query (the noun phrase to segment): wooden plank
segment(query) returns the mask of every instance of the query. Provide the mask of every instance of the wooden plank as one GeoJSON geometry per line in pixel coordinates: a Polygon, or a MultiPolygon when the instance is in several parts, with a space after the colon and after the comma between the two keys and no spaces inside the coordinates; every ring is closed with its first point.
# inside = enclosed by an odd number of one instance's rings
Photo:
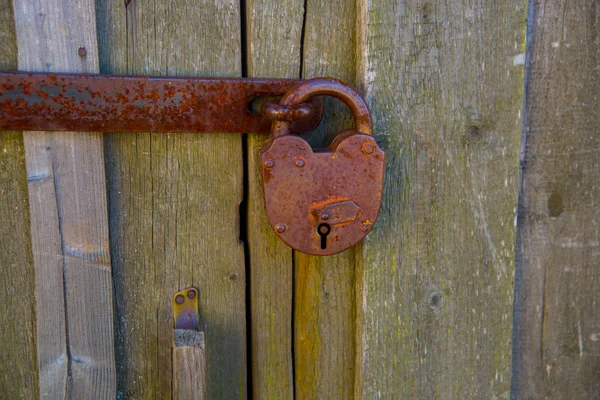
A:
{"type": "MultiPolygon", "coordinates": [[[[291,249],[276,237],[268,221],[265,209],[259,152],[270,136],[262,134],[247,134],[247,155],[248,190],[246,198],[248,255],[250,264],[250,282],[252,377],[253,399],[294,399],[292,337],[293,262],[291,249]]],[[[273,2],[269,0],[250,0],[246,2],[247,40],[247,71],[249,77],[267,77],[298,78],[300,73],[301,37],[302,33],[304,0],[296,0],[273,2]]]]}
{"type": "Polygon", "coordinates": [[[528,41],[523,133],[522,140],[520,193],[518,215],[517,272],[515,279],[515,322],[513,356],[512,398],[541,399],[597,399],[600,392],[600,320],[598,312],[600,301],[600,238],[598,208],[600,169],[600,129],[598,125],[600,118],[599,98],[600,90],[599,60],[600,14],[597,2],[579,2],[575,5],[562,1],[529,1],[528,41]]]}
{"type": "MultiPolygon", "coordinates": [[[[32,399],[38,397],[38,380],[35,335],[35,297],[32,293],[35,289],[35,282],[27,199],[27,180],[23,141],[21,132],[0,132],[0,222],[0,241],[1,245],[0,258],[0,302],[2,309],[0,316],[0,392],[3,397],[11,399],[32,399]]],[[[17,66],[17,49],[12,0],[0,0],[0,70],[15,70],[17,66]]]]}
{"type": "Polygon", "coordinates": [[[304,255],[296,257],[295,298],[294,352],[295,358],[295,391],[297,399],[314,399],[318,398],[353,399],[354,378],[355,336],[354,271],[353,252],[349,250],[339,255],[326,258],[304,255]]]}
{"type": "MultiPolygon", "coordinates": [[[[324,398],[329,395],[347,399],[352,392],[354,348],[354,292],[352,251],[330,258],[309,257],[300,253],[295,254],[295,277],[292,277],[290,250],[275,237],[265,215],[258,155],[267,138],[259,135],[248,135],[249,194],[248,199],[248,235],[252,278],[251,283],[253,378],[254,396],[261,398],[292,398],[291,333],[291,317],[292,279],[296,281],[294,303],[294,352],[296,397],[301,398],[324,398]]],[[[303,22],[304,1],[269,2],[250,1],[247,8],[248,34],[248,76],[296,77],[300,74],[300,60],[303,56],[303,77],[322,76],[337,76],[352,83],[355,78],[354,6],[348,7],[347,2],[309,2],[303,22]],[[304,57],[300,46],[303,23],[305,26],[304,57]],[[265,57],[272,61],[265,64],[265,57]]],[[[344,106],[328,98],[326,107],[328,111],[320,128],[306,138],[315,146],[322,146],[343,128],[351,127],[350,116],[344,106]]]]}
{"type": "MultiPolygon", "coordinates": [[[[170,398],[172,394],[172,359],[173,325],[171,305],[173,293],[191,285],[199,289],[201,325],[210,346],[207,350],[207,398],[246,398],[245,264],[243,248],[239,241],[240,227],[239,205],[243,194],[243,160],[241,134],[133,134],[117,133],[106,137],[108,191],[115,277],[117,362],[119,374],[118,395],[136,398],[170,398]]],[[[184,0],[176,2],[132,1],[97,2],[99,40],[103,73],[123,73],[159,75],[241,76],[240,11],[238,2],[184,0]]]]}
{"type": "MultiPolygon", "coordinates": [[[[355,346],[355,313],[354,248],[330,257],[317,257],[295,252],[294,345],[296,398],[301,399],[326,398],[353,399],[355,346]]],[[[355,28],[356,8],[354,3],[343,0],[320,0],[307,2],[303,54],[303,78],[326,76],[338,78],[352,85],[356,82],[356,43],[355,28]]],[[[339,132],[352,127],[351,115],[346,106],[334,98],[325,98],[326,113],[320,126],[308,139],[313,147],[322,147],[329,143],[339,132]]]]}
{"type": "Polygon", "coordinates": [[[51,155],[44,150],[50,146],[45,143],[45,132],[23,132],[26,153],[27,177],[29,194],[34,266],[35,264],[35,292],[37,316],[37,359],[39,374],[40,398],[66,397],[69,361],[66,340],[67,332],[64,287],[65,283],[61,239],[58,215],[58,205],[56,199],[56,192],[51,155]]]}
{"type": "MultiPolygon", "coordinates": [[[[27,169],[36,283],[38,361],[40,380],[40,396],[51,398],[110,398],[115,396],[116,373],[114,363],[112,293],[102,136],[97,134],[26,132],[24,136],[27,169]]],[[[40,2],[29,0],[14,0],[18,50],[18,63],[21,70],[64,72],[98,72],[98,57],[95,27],[94,1],[82,1],[74,9],[67,1],[55,0],[40,2]],[[79,56],[79,48],[86,48],[87,55],[79,56]]]]}
{"type": "Polygon", "coordinates": [[[376,137],[387,152],[387,173],[383,204],[379,219],[357,258],[358,332],[356,398],[439,398],[450,399],[507,398],[509,394],[515,227],[521,106],[522,100],[525,5],[522,1],[500,1],[478,2],[455,0],[445,2],[360,0],[358,23],[360,89],[365,94],[374,116],[376,137]]]}
{"type": "Polygon", "coordinates": [[[3,397],[13,399],[32,399],[38,397],[38,381],[35,330],[35,281],[31,245],[27,193],[27,178],[25,168],[24,147],[21,132],[0,132],[0,222],[0,242],[2,246],[0,253],[0,302],[2,309],[0,316],[0,392],[3,397]]]}
{"type": "Polygon", "coordinates": [[[188,400],[193,399],[202,400],[206,399],[206,362],[204,332],[176,329],[174,335],[173,360],[173,385],[174,389],[173,398],[177,400],[188,400]]]}

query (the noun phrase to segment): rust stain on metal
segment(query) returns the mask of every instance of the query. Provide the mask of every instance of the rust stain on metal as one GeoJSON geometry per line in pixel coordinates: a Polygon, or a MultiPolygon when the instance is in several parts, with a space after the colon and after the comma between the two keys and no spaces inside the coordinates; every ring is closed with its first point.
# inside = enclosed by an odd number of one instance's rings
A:
{"type": "MultiPolygon", "coordinates": [[[[300,81],[294,89],[287,92],[280,102],[280,106],[285,107],[290,107],[299,104],[305,103],[315,96],[330,96],[335,97],[344,102],[350,109],[354,117],[355,126],[353,132],[360,132],[368,135],[372,135],[372,121],[370,112],[367,105],[357,92],[352,88],[339,80],[324,78],[317,78],[309,80],[300,81]]],[[[289,122],[284,120],[278,120],[273,123],[271,133],[273,138],[287,134],[291,131],[289,122]]]]}
{"type": "MultiPolygon", "coordinates": [[[[271,139],[261,151],[262,173],[267,215],[276,234],[288,245],[307,254],[324,255],[336,254],[358,243],[371,229],[378,216],[383,190],[385,155],[372,136],[372,119],[366,103],[354,89],[337,80],[320,78],[304,81],[280,79],[155,77],[15,72],[0,72],[0,130],[86,131],[115,132],[267,132],[271,129],[271,139]],[[323,96],[333,96],[345,102],[353,113],[355,128],[339,133],[328,149],[314,151],[306,141],[290,132],[301,133],[314,129],[321,120],[323,109],[323,96]],[[257,98],[264,99],[282,95],[280,103],[266,102],[259,109],[263,112],[252,112],[257,98]]],[[[191,287],[173,297],[176,329],[196,329],[198,325],[197,292],[191,287]]]]}
{"type": "Polygon", "coordinates": [[[180,329],[197,330],[199,325],[198,301],[197,290],[194,288],[188,288],[177,293],[173,297],[173,307],[174,329],[180,329]]]}
{"type": "Polygon", "coordinates": [[[372,125],[370,113],[365,102],[354,89],[337,80],[320,78],[302,82],[288,92],[280,101],[280,109],[292,108],[296,104],[304,104],[314,96],[330,95],[344,101],[354,114],[355,128],[341,133],[335,138],[329,148],[316,151],[302,138],[290,134],[290,122],[280,119],[273,122],[271,141],[261,150],[263,185],[268,218],[277,235],[292,248],[308,254],[319,255],[329,255],[338,253],[356,244],[366,236],[378,216],[383,191],[385,155],[372,136],[372,125]]]}
{"type": "Polygon", "coordinates": [[[317,115],[323,107],[323,101],[322,97],[315,97],[310,99],[306,103],[296,104],[288,106],[284,106],[278,103],[272,102],[267,102],[262,105],[261,112],[265,117],[271,120],[296,121],[304,119],[310,119],[313,115],[317,115]]]}
{"type": "Polygon", "coordinates": [[[342,201],[326,202],[326,204],[320,204],[309,207],[316,221],[323,222],[333,225],[348,223],[356,219],[360,212],[361,208],[352,200],[342,201]]]}
{"type": "Polygon", "coordinates": [[[83,74],[66,74],[15,72],[0,72],[0,130],[92,131],[113,132],[268,132],[271,126],[271,118],[304,118],[293,123],[292,130],[296,132],[305,132],[315,128],[320,121],[322,114],[322,101],[316,101],[288,110],[276,110],[267,117],[250,111],[247,106],[253,98],[265,96],[281,96],[299,81],[288,79],[216,78],[126,76],[83,74]]]}

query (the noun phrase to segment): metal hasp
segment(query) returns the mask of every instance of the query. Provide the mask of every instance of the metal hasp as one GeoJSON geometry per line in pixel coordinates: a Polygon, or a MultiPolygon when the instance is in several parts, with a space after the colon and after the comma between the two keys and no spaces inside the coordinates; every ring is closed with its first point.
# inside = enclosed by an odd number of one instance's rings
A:
{"type": "Polygon", "coordinates": [[[281,96],[299,81],[288,79],[161,77],[17,72],[0,72],[0,130],[68,131],[119,132],[268,132],[273,118],[284,118],[294,120],[292,130],[300,133],[312,130],[320,123],[323,110],[322,98],[285,110],[273,108],[265,115],[250,110],[252,100],[256,98],[281,96]]]}
{"type": "Polygon", "coordinates": [[[370,112],[365,102],[356,91],[338,80],[320,78],[301,82],[285,94],[279,104],[283,108],[306,102],[314,96],[333,96],[343,101],[353,113],[355,128],[339,133],[328,149],[314,151],[308,143],[298,136],[290,134],[290,122],[278,120],[273,122],[271,139],[261,151],[263,184],[268,218],[276,234],[291,247],[304,253],[315,255],[329,255],[338,253],[358,243],[370,231],[378,216],[383,192],[385,155],[372,136],[372,122],[370,112]]]}
{"type": "MultiPolygon", "coordinates": [[[[304,253],[316,255],[336,254],[358,243],[370,231],[378,216],[383,190],[385,154],[372,137],[372,119],[366,103],[354,89],[337,80],[322,78],[308,80],[233,78],[194,78],[12,72],[0,72],[0,130],[81,131],[104,132],[268,132],[271,128],[271,139],[261,151],[263,184],[268,218],[277,235],[291,247],[304,253]],[[353,112],[355,128],[338,134],[328,149],[313,150],[307,141],[291,133],[305,133],[315,128],[320,122],[323,112],[323,95],[341,99],[353,112]],[[256,103],[257,99],[263,99],[261,108],[256,103]],[[279,102],[272,100],[282,96],[279,102]]],[[[195,289],[189,289],[174,297],[175,323],[197,328],[197,302],[195,289]],[[196,303],[195,321],[188,311],[196,303]]]]}

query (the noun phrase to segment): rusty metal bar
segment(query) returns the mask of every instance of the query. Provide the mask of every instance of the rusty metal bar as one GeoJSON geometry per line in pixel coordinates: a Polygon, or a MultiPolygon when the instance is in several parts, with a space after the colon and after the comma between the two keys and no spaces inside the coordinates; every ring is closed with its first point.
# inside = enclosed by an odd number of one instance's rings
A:
{"type": "MultiPolygon", "coordinates": [[[[281,112],[265,116],[251,111],[249,105],[252,100],[258,97],[282,96],[299,81],[291,79],[216,78],[127,76],[84,74],[70,74],[19,72],[0,72],[0,130],[86,131],[109,132],[269,132],[271,127],[270,118],[276,118],[281,112]]],[[[285,118],[306,118],[292,123],[292,131],[305,132],[314,129],[321,120],[323,109],[322,98],[317,98],[314,102],[298,111],[290,110],[285,118]]]]}

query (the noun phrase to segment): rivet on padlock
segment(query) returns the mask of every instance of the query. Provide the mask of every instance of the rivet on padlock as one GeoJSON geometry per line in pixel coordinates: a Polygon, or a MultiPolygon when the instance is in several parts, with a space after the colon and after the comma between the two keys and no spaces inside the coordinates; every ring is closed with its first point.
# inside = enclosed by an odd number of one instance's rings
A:
{"type": "Polygon", "coordinates": [[[280,106],[292,106],[305,102],[314,96],[331,96],[342,100],[352,111],[355,127],[337,135],[328,149],[316,151],[303,139],[290,133],[290,122],[279,120],[273,122],[271,139],[261,151],[263,184],[267,214],[275,233],[289,246],[304,253],[315,255],[329,255],[338,253],[358,243],[370,231],[378,216],[383,190],[385,154],[376,143],[372,135],[372,119],[367,105],[356,91],[338,80],[319,78],[302,82],[287,92],[280,102],[280,106]]]}

